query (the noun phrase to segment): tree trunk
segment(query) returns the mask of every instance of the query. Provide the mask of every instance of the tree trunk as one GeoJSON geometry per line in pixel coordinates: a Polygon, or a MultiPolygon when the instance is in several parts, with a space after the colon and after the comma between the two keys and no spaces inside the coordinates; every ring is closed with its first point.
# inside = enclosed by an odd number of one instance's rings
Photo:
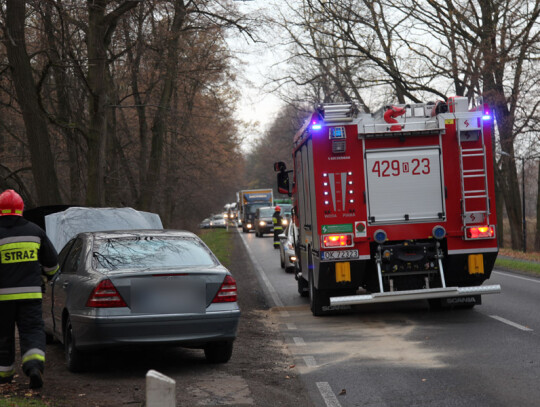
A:
{"type": "Polygon", "coordinates": [[[497,223],[497,238],[499,247],[504,247],[504,223],[503,219],[504,201],[504,195],[501,186],[502,181],[500,171],[496,164],[494,165],[495,179],[495,191],[496,201],[497,223]]]}
{"type": "Polygon", "coordinates": [[[88,4],[89,17],[88,34],[88,84],[90,92],[89,105],[89,113],[90,119],[88,137],[88,147],[87,196],[86,201],[88,206],[103,206],[104,198],[103,192],[106,139],[106,118],[105,111],[107,103],[106,79],[107,58],[106,47],[104,43],[105,32],[107,28],[104,24],[106,0],[97,0],[88,4]]]}
{"type": "MultiPolygon", "coordinates": [[[[140,63],[143,53],[144,39],[144,18],[139,16],[137,27],[137,40],[135,46],[131,43],[130,37],[132,28],[127,21],[124,25],[124,36],[126,40],[127,50],[127,56],[130,68],[130,82],[136,109],[138,121],[138,128],[140,145],[139,156],[139,182],[138,184],[140,188],[144,185],[147,175],[149,151],[149,144],[148,127],[145,104],[146,101],[142,99],[139,87],[140,69],[140,63]]],[[[139,201],[140,195],[137,199],[139,201]]]]}
{"type": "Polygon", "coordinates": [[[538,172],[537,183],[538,189],[537,194],[536,215],[536,226],[535,243],[534,247],[535,251],[540,251],[540,163],[538,163],[538,172]]]}
{"type": "Polygon", "coordinates": [[[106,8],[111,1],[105,0],[88,0],[89,23],[87,41],[88,45],[88,68],[89,108],[90,121],[88,135],[88,150],[87,154],[88,168],[88,183],[86,203],[90,206],[101,206],[104,201],[104,190],[107,146],[107,109],[111,108],[107,90],[107,67],[108,63],[107,56],[107,49],[120,17],[133,8],[137,6],[138,2],[128,0],[122,3],[115,9],[106,15],[106,8]]]}
{"type": "Polygon", "coordinates": [[[61,130],[65,140],[69,162],[69,193],[68,202],[78,204],[82,203],[81,172],[81,164],[78,159],[77,150],[80,145],[80,141],[77,137],[77,131],[72,124],[74,120],[68,89],[69,85],[69,78],[66,74],[61,54],[58,48],[57,41],[54,34],[55,27],[52,18],[52,7],[50,3],[46,3],[44,6],[45,11],[44,16],[44,26],[48,44],[49,52],[48,54],[52,64],[52,70],[58,96],[58,110],[59,116],[56,122],[60,122],[61,130]]]}
{"type": "Polygon", "coordinates": [[[20,105],[25,126],[32,163],[32,171],[39,205],[49,205],[61,203],[58,181],[54,166],[54,159],[50,143],[46,120],[40,107],[35,83],[33,77],[30,59],[26,51],[25,32],[24,28],[25,20],[25,8],[26,2],[21,0],[6,0],[6,45],[8,58],[19,105],[20,105]]]}
{"type": "Polygon", "coordinates": [[[173,92],[178,69],[178,51],[180,30],[184,22],[186,14],[185,6],[183,1],[178,1],[174,3],[175,8],[175,12],[167,43],[167,56],[165,77],[159,104],[152,128],[152,135],[150,159],[145,184],[141,191],[141,209],[148,211],[152,210],[161,175],[161,169],[163,162],[163,151],[165,136],[167,128],[167,122],[170,117],[170,109],[173,92]]]}

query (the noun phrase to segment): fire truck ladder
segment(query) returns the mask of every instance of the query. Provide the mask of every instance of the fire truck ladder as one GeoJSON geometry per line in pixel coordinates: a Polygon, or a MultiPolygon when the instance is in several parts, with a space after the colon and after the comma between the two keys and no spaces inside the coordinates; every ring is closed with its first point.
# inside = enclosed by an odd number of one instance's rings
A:
{"type": "MultiPolygon", "coordinates": [[[[486,148],[482,134],[478,132],[482,142],[481,147],[473,148],[464,148],[463,141],[460,135],[460,131],[457,132],[459,150],[462,204],[462,215],[464,224],[479,223],[483,218],[488,225],[489,223],[489,202],[486,153],[486,148]],[[477,202],[482,199],[485,207],[480,210],[471,210],[472,202],[477,202]],[[482,180],[480,188],[476,182],[476,189],[471,188],[467,180],[480,179],[482,180]],[[470,159],[473,157],[481,157],[481,160],[475,159],[470,159]],[[477,166],[480,162],[481,166],[477,166]]],[[[480,207],[477,203],[476,208],[480,207]]]]}

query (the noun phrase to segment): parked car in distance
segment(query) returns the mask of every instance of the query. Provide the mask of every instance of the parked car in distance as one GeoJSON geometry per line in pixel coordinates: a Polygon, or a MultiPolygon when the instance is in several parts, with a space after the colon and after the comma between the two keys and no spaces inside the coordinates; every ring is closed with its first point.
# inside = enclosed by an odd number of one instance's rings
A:
{"type": "Polygon", "coordinates": [[[261,207],[256,209],[254,220],[254,225],[255,233],[256,237],[262,237],[266,233],[273,233],[274,229],[273,222],[273,214],[275,211],[275,207],[261,207]]]}
{"type": "Polygon", "coordinates": [[[219,214],[214,215],[211,217],[210,226],[212,228],[226,228],[226,221],[222,212],[219,214]]]}
{"type": "MultiPolygon", "coordinates": [[[[183,346],[203,349],[207,360],[213,363],[226,363],[231,357],[240,315],[237,299],[236,283],[230,272],[220,263],[208,247],[192,232],[158,229],[135,229],[86,232],[82,232],[71,238],[59,253],[60,271],[50,283],[44,295],[43,306],[46,333],[63,343],[67,367],[72,373],[84,370],[92,353],[102,349],[123,346],[183,346]]],[[[83,222],[93,223],[92,217],[88,216],[83,222]]],[[[78,229],[85,230],[85,224],[78,224],[78,229]]]]}
{"type": "Polygon", "coordinates": [[[210,228],[211,219],[210,218],[206,218],[199,224],[199,228],[201,229],[205,229],[210,228]]]}
{"type": "Polygon", "coordinates": [[[286,272],[290,273],[294,272],[296,265],[297,258],[295,251],[295,243],[298,238],[298,231],[296,226],[294,223],[290,223],[282,234],[279,235],[280,245],[279,244],[280,258],[280,262],[281,268],[284,268],[286,272]]]}

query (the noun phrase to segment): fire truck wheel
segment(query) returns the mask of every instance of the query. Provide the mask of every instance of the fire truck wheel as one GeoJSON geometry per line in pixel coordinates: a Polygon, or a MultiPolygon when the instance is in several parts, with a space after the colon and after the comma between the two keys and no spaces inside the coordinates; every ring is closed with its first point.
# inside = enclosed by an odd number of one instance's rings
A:
{"type": "Polygon", "coordinates": [[[329,299],[327,294],[322,290],[317,289],[314,285],[314,280],[313,273],[314,272],[310,271],[309,276],[309,285],[310,307],[311,311],[314,316],[323,316],[325,313],[323,309],[324,307],[329,305],[329,299]]]}

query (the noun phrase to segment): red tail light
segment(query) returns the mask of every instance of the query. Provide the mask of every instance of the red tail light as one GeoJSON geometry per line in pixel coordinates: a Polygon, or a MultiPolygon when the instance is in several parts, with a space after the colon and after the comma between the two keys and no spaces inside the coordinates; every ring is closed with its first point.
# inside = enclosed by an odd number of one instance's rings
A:
{"type": "Polygon", "coordinates": [[[100,282],[94,289],[91,294],[86,304],[87,307],[107,308],[116,307],[127,307],[127,304],[125,303],[117,289],[109,279],[105,279],[100,282]]]}
{"type": "Polygon", "coordinates": [[[237,302],[237,288],[235,279],[231,275],[226,275],[226,276],[218,292],[214,298],[212,302],[214,303],[231,302],[237,302]]]}
{"type": "Polygon", "coordinates": [[[495,230],[493,226],[487,226],[489,225],[484,226],[466,227],[466,237],[469,239],[480,239],[493,238],[495,235],[495,230]]]}
{"type": "Polygon", "coordinates": [[[329,234],[327,235],[323,235],[323,246],[326,248],[330,248],[349,247],[353,246],[352,238],[352,234],[329,234]]]}

